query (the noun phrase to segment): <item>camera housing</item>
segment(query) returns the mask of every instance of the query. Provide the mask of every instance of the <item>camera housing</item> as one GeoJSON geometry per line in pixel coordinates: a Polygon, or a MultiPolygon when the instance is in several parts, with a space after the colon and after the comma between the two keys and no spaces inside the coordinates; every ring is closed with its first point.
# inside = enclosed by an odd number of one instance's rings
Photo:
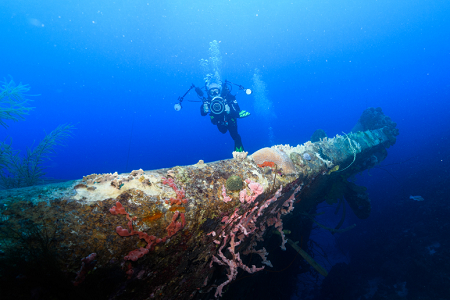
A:
{"type": "Polygon", "coordinates": [[[211,114],[218,115],[222,114],[225,110],[225,102],[223,98],[219,96],[212,98],[210,105],[210,110],[211,114]]]}

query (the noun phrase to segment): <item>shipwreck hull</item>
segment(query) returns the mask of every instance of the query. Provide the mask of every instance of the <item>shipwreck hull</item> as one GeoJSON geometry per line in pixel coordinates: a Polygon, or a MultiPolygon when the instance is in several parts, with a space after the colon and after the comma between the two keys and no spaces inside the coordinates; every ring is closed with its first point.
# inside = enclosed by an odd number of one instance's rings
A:
{"type": "Polygon", "coordinates": [[[279,233],[279,246],[285,249],[288,237],[284,237],[283,222],[309,211],[326,199],[327,191],[337,178],[346,178],[373,166],[386,158],[386,149],[395,143],[395,133],[390,126],[321,140],[314,143],[309,142],[295,147],[281,145],[263,149],[251,156],[206,163],[149,171],[138,170],[127,174],[93,174],[78,180],[55,184],[0,191],[1,211],[2,254],[5,261],[1,283],[13,289],[21,285],[11,277],[24,276],[26,281],[36,272],[7,265],[10,260],[31,260],[30,251],[37,253],[35,260],[50,259],[60,279],[68,283],[59,288],[78,296],[84,293],[96,298],[133,299],[209,299],[220,296],[235,279],[238,272],[256,273],[263,268],[271,268],[270,253],[266,253],[264,239],[275,232],[279,233]],[[17,253],[18,247],[25,252],[16,257],[11,253],[17,253]],[[251,263],[247,256],[254,253],[251,263]]]}

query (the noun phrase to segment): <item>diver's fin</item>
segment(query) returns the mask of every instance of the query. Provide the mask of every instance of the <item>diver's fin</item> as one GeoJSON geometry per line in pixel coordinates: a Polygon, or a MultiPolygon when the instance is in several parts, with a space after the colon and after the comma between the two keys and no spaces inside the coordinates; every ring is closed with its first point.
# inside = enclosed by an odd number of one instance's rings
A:
{"type": "Polygon", "coordinates": [[[241,110],[239,114],[239,118],[244,118],[250,116],[250,113],[244,110],[241,110]]]}

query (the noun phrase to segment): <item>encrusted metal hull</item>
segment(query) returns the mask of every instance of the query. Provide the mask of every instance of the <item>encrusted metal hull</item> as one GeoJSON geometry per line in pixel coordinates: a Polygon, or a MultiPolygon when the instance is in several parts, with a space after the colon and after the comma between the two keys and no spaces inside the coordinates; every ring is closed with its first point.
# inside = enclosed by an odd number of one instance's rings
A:
{"type": "MultiPolygon", "coordinates": [[[[395,136],[388,127],[350,134],[294,147],[280,145],[268,150],[266,164],[251,157],[225,160],[143,172],[139,170],[128,174],[104,174],[87,176],[82,180],[10,190],[0,191],[3,241],[0,246],[6,256],[18,243],[15,237],[31,227],[37,229],[40,236],[49,241],[47,245],[65,276],[77,289],[95,282],[115,282],[104,291],[112,298],[153,299],[185,299],[218,297],[226,286],[234,280],[239,269],[252,274],[270,266],[270,254],[264,253],[264,238],[269,231],[276,230],[283,236],[283,222],[297,213],[306,212],[324,200],[324,194],[334,178],[350,176],[372,166],[369,162],[384,159],[387,147],[395,143],[395,136]],[[227,190],[227,178],[238,175],[242,180],[242,188],[238,190],[227,190]],[[249,252],[262,256],[256,266],[246,266],[246,256],[249,252]],[[220,265],[227,273],[214,272],[220,265]]],[[[286,240],[280,238],[280,246],[284,247],[286,240]]]]}

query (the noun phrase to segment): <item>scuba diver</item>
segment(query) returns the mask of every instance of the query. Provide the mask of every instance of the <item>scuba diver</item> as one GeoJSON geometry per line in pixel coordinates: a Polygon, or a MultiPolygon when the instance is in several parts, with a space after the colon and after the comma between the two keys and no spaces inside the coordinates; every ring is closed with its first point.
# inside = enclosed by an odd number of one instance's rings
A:
{"type": "MultiPolygon", "coordinates": [[[[174,106],[175,110],[179,111],[181,108],[181,103],[183,99],[192,88],[195,88],[195,90],[202,103],[200,107],[200,112],[203,117],[209,114],[212,125],[216,125],[220,132],[225,134],[228,130],[235,144],[234,151],[239,152],[244,152],[244,147],[237,128],[237,118],[244,118],[250,115],[249,112],[240,109],[235,96],[231,94],[232,87],[230,82],[226,80],[224,84],[220,85],[216,83],[205,84],[205,89],[207,92],[207,98],[205,98],[202,89],[193,85],[190,88],[182,97],[179,97],[179,103],[174,106]]],[[[247,95],[251,95],[251,89],[246,89],[240,85],[235,84],[242,90],[245,90],[247,95]]]]}

